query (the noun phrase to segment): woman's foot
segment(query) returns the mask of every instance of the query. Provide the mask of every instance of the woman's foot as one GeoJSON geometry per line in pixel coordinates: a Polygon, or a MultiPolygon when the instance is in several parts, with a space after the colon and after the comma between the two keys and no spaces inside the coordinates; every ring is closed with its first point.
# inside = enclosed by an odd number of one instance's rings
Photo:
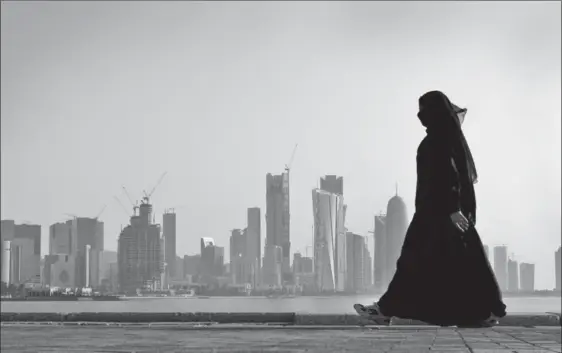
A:
{"type": "Polygon", "coordinates": [[[462,328],[488,328],[493,327],[499,324],[499,319],[496,315],[491,314],[489,318],[473,323],[466,323],[458,325],[457,326],[457,327],[462,328]]]}
{"type": "Polygon", "coordinates": [[[367,318],[372,321],[373,321],[379,324],[387,325],[391,323],[391,317],[388,317],[382,314],[381,310],[377,303],[366,306],[359,304],[354,304],[354,308],[359,315],[367,318]]]}
{"type": "Polygon", "coordinates": [[[491,327],[494,326],[499,325],[499,317],[493,314],[491,314],[489,318],[484,321],[491,327]]]}

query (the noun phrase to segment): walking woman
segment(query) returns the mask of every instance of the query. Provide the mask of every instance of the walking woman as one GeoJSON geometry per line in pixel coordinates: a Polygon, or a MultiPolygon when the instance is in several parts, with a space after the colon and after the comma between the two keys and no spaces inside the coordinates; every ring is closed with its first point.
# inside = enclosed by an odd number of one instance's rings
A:
{"type": "Polygon", "coordinates": [[[475,228],[476,218],[476,203],[473,183],[477,183],[477,174],[473,158],[461,128],[466,112],[450,102],[446,95],[438,91],[425,93],[419,100],[419,119],[426,128],[427,135],[418,147],[417,158],[417,185],[415,205],[416,211],[407,232],[395,274],[386,292],[376,304],[365,306],[357,304],[353,307],[360,315],[367,316],[375,321],[388,322],[391,317],[414,319],[441,326],[491,326],[497,324],[500,317],[506,316],[506,307],[480,238],[475,228]]]}

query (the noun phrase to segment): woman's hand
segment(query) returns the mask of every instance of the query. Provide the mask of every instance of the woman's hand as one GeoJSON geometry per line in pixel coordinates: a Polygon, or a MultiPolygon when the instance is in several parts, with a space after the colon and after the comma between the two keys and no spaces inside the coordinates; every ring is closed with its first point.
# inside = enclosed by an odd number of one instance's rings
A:
{"type": "Polygon", "coordinates": [[[468,220],[463,214],[460,210],[450,215],[450,217],[453,223],[461,232],[465,232],[469,228],[470,224],[468,220]]]}

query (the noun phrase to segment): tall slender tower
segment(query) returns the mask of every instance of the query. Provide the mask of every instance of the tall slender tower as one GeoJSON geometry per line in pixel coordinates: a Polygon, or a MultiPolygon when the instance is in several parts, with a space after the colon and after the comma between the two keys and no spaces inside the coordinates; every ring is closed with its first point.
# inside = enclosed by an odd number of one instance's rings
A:
{"type": "Polygon", "coordinates": [[[502,291],[506,291],[508,287],[508,263],[507,246],[495,246],[494,249],[494,270],[499,286],[502,291]]]}
{"type": "Polygon", "coordinates": [[[407,213],[406,204],[400,196],[396,195],[390,199],[387,206],[387,214],[385,220],[386,241],[385,248],[386,257],[384,274],[385,282],[386,280],[385,287],[389,284],[396,271],[396,266],[405,237],[408,225],[407,222],[407,213]]]}
{"type": "Polygon", "coordinates": [[[515,292],[519,291],[519,265],[517,261],[511,258],[508,258],[508,279],[507,288],[509,292],[515,292]]]}
{"type": "Polygon", "coordinates": [[[531,292],[535,290],[534,284],[535,272],[535,265],[528,263],[520,263],[520,284],[521,290],[527,292],[531,292]]]}
{"type": "Polygon", "coordinates": [[[251,278],[251,284],[256,287],[261,281],[261,210],[257,207],[253,208],[248,208],[247,213],[246,243],[246,250],[248,270],[251,278]]]}
{"type": "Polygon", "coordinates": [[[341,292],[345,290],[346,260],[346,237],[344,223],[343,208],[343,196],[317,189],[312,190],[313,205],[314,227],[315,234],[314,237],[314,269],[316,286],[319,291],[341,292]]]}
{"type": "Polygon", "coordinates": [[[290,209],[289,186],[289,174],[286,172],[280,175],[267,174],[266,179],[266,246],[280,246],[282,254],[282,263],[281,270],[285,279],[291,274],[290,265],[290,209]]]}
{"type": "Polygon", "coordinates": [[[176,214],[172,211],[166,211],[163,215],[163,235],[165,247],[164,250],[164,255],[166,266],[167,274],[172,278],[176,278],[176,214]]]}
{"type": "Polygon", "coordinates": [[[1,243],[2,247],[1,252],[2,259],[1,257],[1,282],[5,283],[6,286],[9,286],[11,283],[11,240],[2,240],[1,243]]]}
{"type": "Polygon", "coordinates": [[[378,292],[383,292],[386,288],[388,284],[388,281],[385,276],[386,272],[386,229],[385,224],[387,215],[381,214],[375,216],[374,245],[374,270],[373,268],[375,290],[378,292]]]}
{"type": "Polygon", "coordinates": [[[326,175],[325,177],[321,178],[320,179],[320,189],[325,191],[339,195],[343,195],[343,177],[339,177],[335,175],[326,175]]]}
{"type": "Polygon", "coordinates": [[[85,287],[90,287],[90,278],[91,266],[90,262],[91,250],[91,245],[87,244],[85,247],[85,287]]]}

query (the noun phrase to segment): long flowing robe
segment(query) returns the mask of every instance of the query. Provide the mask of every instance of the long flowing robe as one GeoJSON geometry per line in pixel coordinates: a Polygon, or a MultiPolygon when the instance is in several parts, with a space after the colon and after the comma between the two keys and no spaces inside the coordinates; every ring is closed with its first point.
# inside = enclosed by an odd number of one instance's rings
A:
{"type": "Polygon", "coordinates": [[[458,170],[450,151],[441,145],[439,139],[428,134],[418,147],[417,168],[416,212],[408,229],[399,259],[396,272],[387,290],[378,303],[384,315],[419,320],[438,325],[471,325],[486,319],[492,314],[502,318],[506,313],[506,307],[502,300],[501,293],[479,235],[474,226],[476,206],[474,189],[471,182],[462,189],[458,170]],[[470,219],[471,227],[464,233],[457,229],[451,220],[449,215],[460,210],[470,219]]]}

